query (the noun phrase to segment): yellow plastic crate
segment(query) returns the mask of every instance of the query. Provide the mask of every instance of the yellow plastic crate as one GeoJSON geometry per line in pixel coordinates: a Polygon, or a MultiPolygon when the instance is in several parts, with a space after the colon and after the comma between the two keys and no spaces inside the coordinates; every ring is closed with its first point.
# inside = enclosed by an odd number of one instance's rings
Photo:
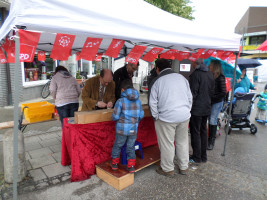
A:
{"type": "Polygon", "coordinates": [[[55,109],[55,106],[52,104],[46,101],[42,102],[41,102],[22,104],[21,106],[21,110],[22,112],[23,108],[27,106],[29,108],[25,108],[24,111],[24,115],[26,120],[31,123],[34,122],[44,121],[47,120],[52,119],[53,114],[55,109]]]}

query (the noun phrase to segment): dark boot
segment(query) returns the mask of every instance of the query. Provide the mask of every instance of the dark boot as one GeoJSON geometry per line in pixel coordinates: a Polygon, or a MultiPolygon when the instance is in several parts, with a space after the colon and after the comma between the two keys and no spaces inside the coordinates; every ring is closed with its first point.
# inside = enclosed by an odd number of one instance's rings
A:
{"type": "Polygon", "coordinates": [[[217,125],[209,125],[209,132],[208,145],[207,150],[212,150],[215,144],[216,135],[217,129],[217,125]]]}
{"type": "Polygon", "coordinates": [[[135,172],[135,168],[133,167],[135,167],[136,159],[128,159],[128,170],[130,173],[134,173],[135,172]]]}
{"type": "Polygon", "coordinates": [[[117,169],[118,171],[118,166],[120,158],[112,158],[111,164],[112,170],[116,171],[117,169]]]}

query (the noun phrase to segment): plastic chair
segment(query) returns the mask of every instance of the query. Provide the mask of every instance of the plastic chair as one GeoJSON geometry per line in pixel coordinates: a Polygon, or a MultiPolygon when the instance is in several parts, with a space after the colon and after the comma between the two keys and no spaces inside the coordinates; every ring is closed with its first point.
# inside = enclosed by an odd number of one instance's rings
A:
{"type": "MultiPolygon", "coordinates": [[[[121,150],[121,164],[123,165],[127,165],[128,163],[126,149],[127,145],[126,147],[126,143],[125,143],[121,150]]],[[[135,151],[139,150],[140,151],[141,159],[143,159],[143,157],[142,144],[140,142],[136,141],[135,144],[135,151]]]]}

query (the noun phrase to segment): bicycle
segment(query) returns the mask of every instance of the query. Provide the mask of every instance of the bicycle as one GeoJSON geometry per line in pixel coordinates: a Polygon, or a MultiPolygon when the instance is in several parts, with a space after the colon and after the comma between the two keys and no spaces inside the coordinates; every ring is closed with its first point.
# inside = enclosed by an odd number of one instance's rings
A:
{"type": "Polygon", "coordinates": [[[52,75],[51,75],[49,80],[43,87],[41,91],[41,95],[43,99],[47,98],[50,94],[50,90],[49,89],[52,77],[52,75]]]}

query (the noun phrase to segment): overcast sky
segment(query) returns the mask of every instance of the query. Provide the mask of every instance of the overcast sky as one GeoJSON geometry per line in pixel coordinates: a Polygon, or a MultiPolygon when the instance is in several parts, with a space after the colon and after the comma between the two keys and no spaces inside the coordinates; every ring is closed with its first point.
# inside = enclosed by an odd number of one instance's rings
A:
{"type": "Polygon", "coordinates": [[[250,6],[267,6],[267,0],[192,0],[190,6],[193,6],[194,11],[193,15],[195,18],[195,22],[207,25],[208,23],[217,30],[221,32],[228,33],[234,33],[234,28],[250,6]]]}

